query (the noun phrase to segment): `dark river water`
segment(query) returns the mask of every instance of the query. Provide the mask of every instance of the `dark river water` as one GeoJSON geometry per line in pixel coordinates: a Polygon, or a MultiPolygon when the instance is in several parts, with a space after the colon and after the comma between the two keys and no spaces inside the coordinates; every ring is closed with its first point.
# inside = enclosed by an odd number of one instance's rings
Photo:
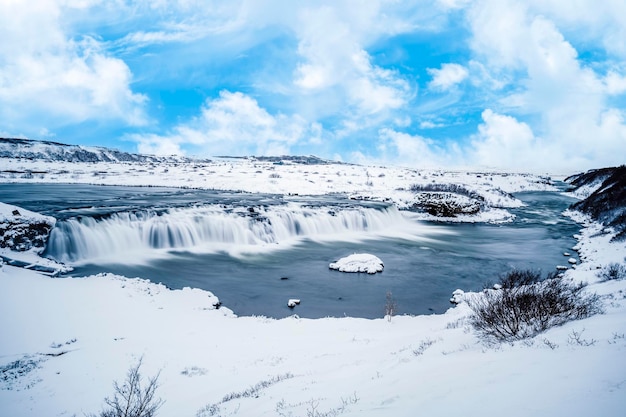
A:
{"type": "Polygon", "coordinates": [[[347,316],[373,318],[383,316],[387,291],[396,301],[398,314],[441,313],[450,307],[449,298],[455,289],[478,290],[512,268],[541,269],[545,274],[568,262],[563,254],[575,244],[573,237],[580,227],[560,214],[575,200],[555,192],[530,192],[516,194],[527,206],[509,211],[517,215],[514,222],[502,224],[450,224],[419,222],[387,205],[351,201],[339,196],[289,198],[280,196],[176,189],[52,184],[0,184],[0,201],[56,217],[58,221],[45,255],[75,266],[72,276],[109,272],[131,277],[147,278],[172,288],[195,287],[214,292],[224,305],[239,315],[261,315],[278,318],[296,314],[303,317],[347,316]],[[328,264],[351,253],[372,253],[384,261],[383,273],[373,275],[341,273],[328,268],[328,264]],[[289,298],[300,298],[302,303],[292,310],[286,306],[289,298]]]}

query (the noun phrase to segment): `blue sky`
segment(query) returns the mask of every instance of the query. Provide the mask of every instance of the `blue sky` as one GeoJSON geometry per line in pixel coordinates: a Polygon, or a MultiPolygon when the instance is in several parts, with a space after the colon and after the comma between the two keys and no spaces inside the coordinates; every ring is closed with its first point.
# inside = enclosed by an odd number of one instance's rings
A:
{"type": "Polygon", "coordinates": [[[190,156],[308,154],[351,162],[391,164],[416,167],[473,167],[562,173],[626,163],[626,2],[618,0],[590,1],[527,0],[315,1],[262,0],[224,1],[192,0],[165,1],[113,0],[1,0],[0,13],[0,134],[161,154],[185,154],[190,156]]]}

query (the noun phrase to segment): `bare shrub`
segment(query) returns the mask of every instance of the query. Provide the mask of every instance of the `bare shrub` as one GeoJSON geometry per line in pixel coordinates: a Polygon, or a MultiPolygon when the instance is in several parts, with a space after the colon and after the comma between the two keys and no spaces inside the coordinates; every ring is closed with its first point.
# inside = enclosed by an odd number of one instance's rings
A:
{"type": "Polygon", "coordinates": [[[392,319],[392,318],[395,314],[397,309],[397,304],[393,296],[391,291],[387,291],[386,295],[385,312],[385,316],[390,323],[392,319]]]}
{"type": "Polygon", "coordinates": [[[572,331],[568,336],[568,344],[572,345],[585,346],[592,346],[596,344],[598,340],[594,339],[589,340],[582,338],[582,334],[584,331],[584,329],[580,330],[582,331],[578,331],[572,330],[572,331]]]}
{"type": "Polygon", "coordinates": [[[427,184],[414,184],[409,187],[410,191],[415,192],[449,192],[464,195],[471,198],[480,199],[484,200],[484,197],[473,191],[467,188],[460,185],[454,184],[448,184],[431,183],[427,184]]]}
{"type": "MultiPolygon", "coordinates": [[[[521,270],[515,269],[500,277],[499,282],[501,288],[509,289],[517,287],[531,285],[540,282],[542,279],[540,271],[525,270],[521,270]]],[[[549,276],[548,278],[554,278],[549,276]]]]}
{"type": "Polygon", "coordinates": [[[153,377],[148,379],[147,385],[144,385],[140,370],[142,363],[142,359],[140,359],[137,364],[129,369],[127,373],[126,379],[121,386],[116,380],[113,385],[115,392],[112,398],[107,397],[104,401],[108,408],[100,413],[98,417],[154,417],[157,411],[165,401],[155,397],[155,393],[158,386],[159,373],[153,377]]]}
{"type": "Polygon", "coordinates": [[[294,377],[292,373],[285,373],[287,374],[278,375],[266,380],[261,381],[245,390],[237,392],[232,392],[224,396],[221,401],[207,405],[201,409],[196,413],[196,417],[206,417],[221,416],[221,406],[224,404],[234,400],[245,398],[258,398],[262,390],[266,389],[284,380],[290,379],[294,377]]]}
{"type": "Polygon", "coordinates": [[[622,264],[618,263],[611,263],[599,271],[598,276],[602,281],[617,280],[626,279],[626,266],[622,264]]]}
{"type": "Polygon", "coordinates": [[[424,339],[426,340],[422,340],[417,348],[413,350],[413,354],[416,356],[420,356],[424,354],[425,351],[435,343],[436,343],[436,340],[430,339],[424,339]]]}
{"type": "Polygon", "coordinates": [[[514,277],[503,279],[510,284],[532,282],[516,286],[504,286],[498,290],[487,290],[467,301],[473,313],[469,320],[473,327],[487,338],[502,341],[518,340],[533,336],[546,330],[551,327],[559,325],[571,320],[580,319],[601,312],[600,300],[596,294],[583,294],[584,285],[575,285],[560,278],[550,275],[543,281],[535,281],[536,274],[531,272],[518,273],[517,271],[514,277]]]}

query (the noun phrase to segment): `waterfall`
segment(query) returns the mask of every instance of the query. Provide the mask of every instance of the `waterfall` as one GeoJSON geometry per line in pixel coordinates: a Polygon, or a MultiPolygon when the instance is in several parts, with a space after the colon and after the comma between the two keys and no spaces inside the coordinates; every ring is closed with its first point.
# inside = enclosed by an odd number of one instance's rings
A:
{"type": "Polygon", "coordinates": [[[58,222],[50,234],[45,255],[62,262],[78,263],[99,259],[114,260],[127,262],[138,256],[143,256],[151,251],[184,250],[225,251],[255,251],[294,243],[301,239],[324,240],[350,240],[359,234],[378,235],[405,233],[410,229],[418,227],[416,223],[408,219],[393,206],[379,208],[363,207],[312,207],[292,203],[247,210],[243,208],[226,208],[216,205],[172,209],[159,213],[152,211],[119,212],[97,220],[91,217],[72,218],[58,222]]]}

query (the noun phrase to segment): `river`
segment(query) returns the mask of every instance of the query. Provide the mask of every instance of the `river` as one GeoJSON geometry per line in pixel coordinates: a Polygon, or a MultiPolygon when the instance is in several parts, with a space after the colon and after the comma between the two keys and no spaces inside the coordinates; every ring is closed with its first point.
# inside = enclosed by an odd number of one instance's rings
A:
{"type": "Polygon", "coordinates": [[[513,222],[501,224],[468,224],[423,222],[386,204],[357,202],[338,195],[315,197],[296,197],[183,189],[54,184],[0,184],[1,201],[55,217],[59,220],[44,255],[75,266],[70,275],[78,277],[101,272],[111,272],[129,277],[139,277],[162,283],[171,288],[194,287],[208,290],[216,294],[223,304],[239,315],[260,315],[279,318],[294,314],[309,318],[350,316],[370,318],[383,317],[387,292],[391,292],[399,314],[419,314],[440,313],[450,307],[449,299],[454,289],[478,290],[512,268],[528,268],[551,272],[558,265],[568,264],[562,253],[571,250],[579,226],[561,214],[574,200],[557,192],[529,192],[516,194],[527,206],[511,210],[517,217],[513,222]],[[355,252],[372,253],[383,260],[385,267],[382,273],[374,275],[341,273],[328,268],[329,263],[355,252]],[[300,298],[302,303],[292,310],[286,306],[289,298],[300,298]]]}

